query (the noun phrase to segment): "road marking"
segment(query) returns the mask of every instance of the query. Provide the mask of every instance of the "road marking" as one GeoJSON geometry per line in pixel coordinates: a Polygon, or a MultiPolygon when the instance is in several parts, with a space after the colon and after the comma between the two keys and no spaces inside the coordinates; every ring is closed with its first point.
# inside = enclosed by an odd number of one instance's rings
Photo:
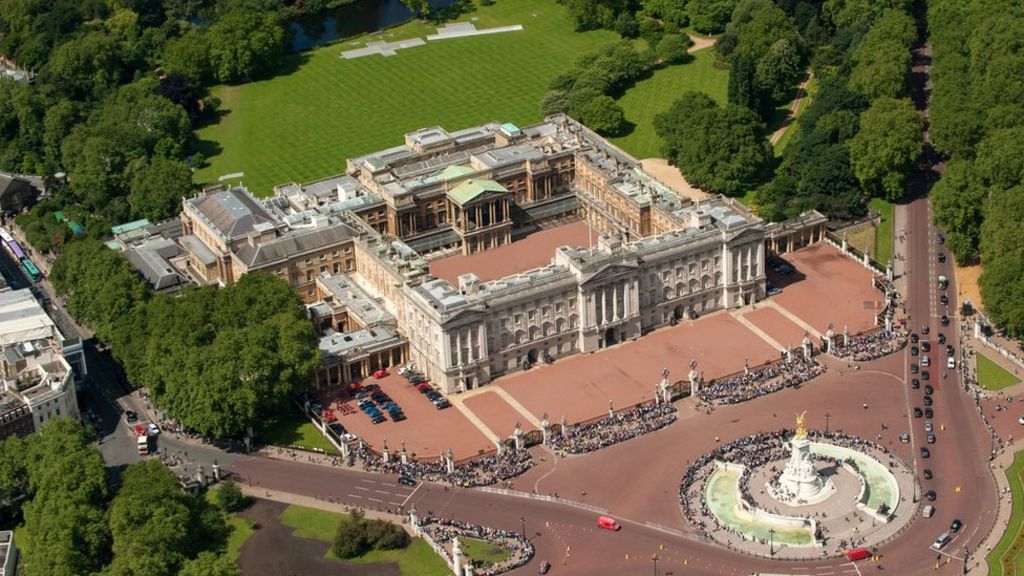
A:
{"type": "Polygon", "coordinates": [[[353,498],[361,499],[362,497],[362,496],[350,493],[350,494],[346,495],[353,498]]]}
{"type": "Polygon", "coordinates": [[[383,490],[374,490],[375,493],[384,494],[391,494],[391,492],[383,490]]]}
{"type": "Polygon", "coordinates": [[[383,501],[379,499],[373,498],[368,498],[369,501],[373,501],[375,502],[382,503],[383,501]]]}
{"type": "Polygon", "coordinates": [[[401,503],[392,501],[389,501],[388,504],[392,506],[401,506],[401,503]]]}
{"type": "Polygon", "coordinates": [[[854,569],[857,575],[859,576],[862,574],[861,573],[858,566],[857,566],[856,562],[851,561],[850,563],[854,569]]]}
{"type": "Polygon", "coordinates": [[[420,488],[424,484],[420,483],[411,491],[399,507],[400,509],[404,508],[409,501],[413,496],[420,488]]]}
{"type": "Polygon", "coordinates": [[[360,490],[367,491],[371,490],[369,488],[360,486],[356,486],[355,489],[360,490]]]}
{"type": "Polygon", "coordinates": [[[380,483],[378,481],[364,478],[361,478],[360,481],[362,482],[374,484],[380,483]]]}

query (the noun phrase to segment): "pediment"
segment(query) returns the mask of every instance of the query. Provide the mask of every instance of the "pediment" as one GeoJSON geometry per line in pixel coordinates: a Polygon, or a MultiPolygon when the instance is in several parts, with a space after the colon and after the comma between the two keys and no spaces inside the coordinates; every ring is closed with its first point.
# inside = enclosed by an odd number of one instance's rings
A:
{"type": "Polygon", "coordinates": [[[603,281],[627,274],[634,274],[639,266],[635,263],[615,263],[602,266],[597,270],[583,277],[581,285],[603,281]]]}

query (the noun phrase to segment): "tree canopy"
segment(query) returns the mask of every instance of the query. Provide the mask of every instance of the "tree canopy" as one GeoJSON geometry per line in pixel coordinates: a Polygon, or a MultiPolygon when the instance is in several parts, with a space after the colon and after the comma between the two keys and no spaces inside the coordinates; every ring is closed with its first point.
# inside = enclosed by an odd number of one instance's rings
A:
{"type": "Polygon", "coordinates": [[[905,192],[905,181],[923,147],[922,135],[923,121],[909,99],[898,99],[883,97],[875,100],[869,108],[861,115],[859,132],[849,142],[850,152],[855,175],[867,191],[891,201],[902,198],[905,192]]]}
{"type": "Polygon", "coordinates": [[[673,104],[669,111],[655,117],[655,130],[663,140],[666,157],[677,166],[690,183],[705,189],[729,195],[743,194],[746,188],[756,183],[762,178],[771,154],[764,130],[764,126],[753,112],[741,106],[731,104],[723,108],[718,106],[705,93],[687,92],[673,104]]]}

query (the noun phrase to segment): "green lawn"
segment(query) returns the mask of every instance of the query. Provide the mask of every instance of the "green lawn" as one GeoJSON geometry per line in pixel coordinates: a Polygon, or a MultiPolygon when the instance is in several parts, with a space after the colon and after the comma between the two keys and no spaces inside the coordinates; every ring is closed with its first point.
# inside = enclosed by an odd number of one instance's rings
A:
{"type": "Polygon", "coordinates": [[[339,453],[334,447],[314,425],[297,414],[293,414],[277,421],[269,423],[255,432],[256,437],[266,444],[280,446],[296,446],[301,448],[322,450],[332,454],[339,453]]]}
{"type": "MultiPolygon", "coordinates": [[[[367,37],[352,39],[289,57],[281,73],[274,78],[213,90],[222,101],[224,114],[218,123],[197,131],[211,164],[196,175],[197,182],[211,183],[220,175],[242,171],[244,183],[257,195],[268,196],[276,183],[313,180],[343,172],[346,158],[401,144],[403,133],[437,124],[455,130],[494,120],[524,124],[541,120],[538,104],[553,76],[568,69],[579,56],[619,37],[611,31],[574,32],[563,6],[551,0],[500,1],[459,17],[463,21],[475,16],[477,27],[522,24],[524,31],[439,41],[399,51],[394,57],[372,56],[345,61],[339,53],[366,41],[367,37]]],[[[413,22],[388,31],[384,39],[424,35],[428,28],[421,22],[413,22]]]]}
{"type": "Polygon", "coordinates": [[[892,203],[874,197],[869,203],[869,208],[881,215],[881,223],[876,227],[875,232],[874,252],[873,256],[876,261],[883,266],[891,261],[893,252],[893,207],[892,203]]]}
{"type": "MultiPolygon", "coordinates": [[[[446,563],[421,539],[415,538],[406,549],[387,551],[372,551],[360,557],[344,560],[344,562],[360,564],[389,563],[398,563],[402,576],[444,576],[450,572],[446,563]]],[[[344,515],[292,505],[286,508],[279,517],[282,524],[294,529],[293,534],[299,537],[317,540],[329,543],[333,541],[338,524],[343,520],[344,515]]],[[[337,559],[330,550],[326,557],[337,559]]]]}
{"type": "Polygon", "coordinates": [[[503,547],[476,538],[462,537],[460,539],[464,552],[468,558],[477,561],[494,564],[507,560],[510,556],[509,552],[503,547]]]}
{"type": "Polygon", "coordinates": [[[1022,474],[1024,467],[1024,452],[1017,452],[1011,465],[1005,472],[1011,489],[1012,499],[1011,517],[1006,531],[998,543],[985,559],[988,565],[988,572],[990,576],[1000,576],[1016,574],[1024,574],[1024,534],[1022,534],[1022,521],[1024,521],[1024,488],[1022,474]]]}
{"type": "Polygon", "coordinates": [[[655,115],[668,110],[676,99],[685,91],[695,90],[704,92],[721,104],[726,104],[728,77],[728,70],[715,67],[714,49],[707,48],[694,53],[694,60],[686,64],[667,67],[656,71],[652,76],[641,81],[627,91],[618,101],[624,110],[626,119],[636,126],[629,135],[611,139],[615,144],[639,159],[661,156],[661,141],[654,130],[653,122],[655,115]]]}
{"type": "Polygon", "coordinates": [[[255,532],[255,527],[252,521],[242,517],[234,515],[229,515],[226,520],[231,529],[231,533],[228,539],[225,552],[227,556],[237,561],[241,548],[245,543],[255,532]]]}
{"type": "Polygon", "coordinates": [[[1020,379],[985,356],[981,354],[976,354],[977,368],[977,376],[979,385],[988,390],[1000,390],[1018,383],[1020,379]]]}

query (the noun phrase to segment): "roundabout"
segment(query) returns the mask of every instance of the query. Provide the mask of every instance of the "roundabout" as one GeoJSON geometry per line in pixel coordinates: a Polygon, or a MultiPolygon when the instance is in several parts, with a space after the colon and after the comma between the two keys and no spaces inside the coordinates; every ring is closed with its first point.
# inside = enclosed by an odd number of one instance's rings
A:
{"type": "Polygon", "coordinates": [[[680,501],[683,513],[704,537],[730,549],[753,555],[790,559],[808,559],[838,556],[845,550],[856,547],[875,547],[885,542],[907,525],[917,511],[917,505],[906,495],[915,493],[916,487],[912,472],[885,448],[857,437],[834,433],[808,432],[803,426],[803,415],[799,414],[795,432],[788,430],[753,435],[722,445],[703,455],[687,469],[680,491],[680,501]]]}

